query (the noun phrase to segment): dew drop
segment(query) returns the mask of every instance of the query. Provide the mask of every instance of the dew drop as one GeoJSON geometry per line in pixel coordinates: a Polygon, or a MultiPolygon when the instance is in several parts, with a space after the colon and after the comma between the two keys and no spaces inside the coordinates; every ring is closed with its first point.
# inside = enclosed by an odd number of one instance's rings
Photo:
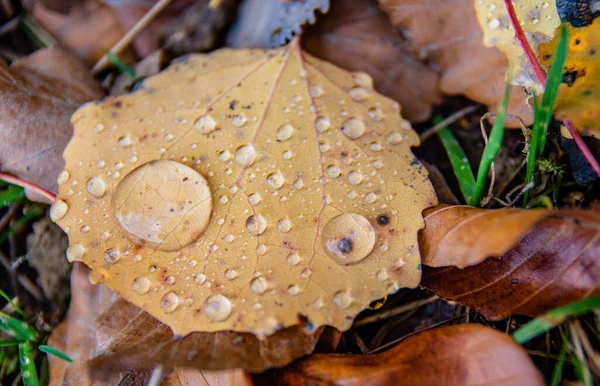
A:
{"type": "Polygon", "coordinates": [[[165,283],[169,285],[171,285],[175,284],[175,279],[176,281],[175,277],[171,276],[167,276],[165,279],[165,283]]]}
{"type": "Polygon", "coordinates": [[[288,295],[292,296],[296,296],[299,294],[300,290],[299,286],[295,285],[290,285],[287,289],[287,291],[288,295]]]}
{"type": "Polygon", "coordinates": [[[104,259],[107,263],[112,264],[116,263],[120,258],[120,254],[118,250],[115,248],[110,248],[105,251],[104,255],[104,259]]]}
{"type": "Polygon", "coordinates": [[[341,171],[339,167],[335,165],[331,165],[326,168],[326,174],[328,178],[332,179],[336,178],[340,176],[341,171]]]}
{"type": "Polygon", "coordinates": [[[352,304],[353,300],[352,296],[347,292],[345,291],[340,291],[335,293],[333,297],[333,301],[336,306],[341,309],[345,309],[347,308],[352,304]]]}
{"type": "Polygon", "coordinates": [[[283,159],[287,160],[291,159],[293,155],[291,151],[287,150],[282,153],[282,155],[283,159]]]}
{"type": "Polygon", "coordinates": [[[294,189],[299,190],[303,188],[304,187],[304,183],[302,178],[300,177],[295,181],[294,181],[293,185],[294,189]]]}
{"type": "Polygon", "coordinates": [[[120,136],[117,142],[119,147],[125,148],[126,147],[132,146],[133,143],[130,137],[126,136],[122,136],[121,138],[120,136]]]}
{"type": "Polygon", "coordinates": [[[267,290],[268,289],[268,285],[267,281],[264,277],[260,276],[253,279],[250,284],[250,288],[255,294],[260,295],[264,294],[267,290]]]}
{"type": "Polygon", "coordinates": [[[283,124],[277,131],[276,136],[277,140],[281,142],[284,141],[288,140],[292,135],[294,130],[292,125],[290,124],[283,124]]]}
{"type": "Polygon", "coordinates": [[[363,180],[363,176],[361,172],[357,171],[351,171],[348,175],[348,181],[350,184],[355,186],[360,184],[363,180]]]}
{"type": "Polygon", "coordinates": [[[310,89],[310,91],[309,92],[311,97],[318,97],[323,95],[324,93],[324,92],[323,88],[317,85],[313,85],[310,89]]]}
{"type": "Polygon", "coordinates": [[[96,167],[102,169],[100,168],[104,168],[106,164],[105,161],[101,160],[96,163],[96,167]]]}
{"type": "Polygon", "coordinates": [[[494,30],[500,27],[501,24],[499,20],[495,18],[490,20],[489,19],[487,26],[488,24],[488,28],[491,28],[489,29],[494,30]]]}
{"type": "Polygon", "coordinates": [[[195,122],[193,126],[194,128],[202,134],[209,134],[216,130],[218,127],[217,123],[210,115],[206,115],[198,118],[195,122]]]}
{"type": "Polygon", "coordinates": [[[164,312],[167,313],[171,313],[176,310],[180,303],[180,300],[178,296],[173,292],[169,292],[163,296],[161,300],[161,308],[162,306],[164,312]]]}
{"type": "Polygon", "coordinates": [[[352,76],[356,85],[369,89],[373,89],[373,81],[372,77],[368,74],[363,72],[353,72],[352,76]]]}
{"type": "Polygon", "coordinates": [[[267,251],[267,246],[263,244],[258,244],[256,248],[256,254],[260,256],[265,255],[267,251]]]}
{"type": "Polygon", "coordinates": [[[203,284],[206,280],[206,276],[203,274],[196,274],[193,279],[195,284],[203,284]]]}
{"type": "Polygon", "coordinates": [[[298,265],[300,261],[300,257],[298,253],[296,252],[292,252],[287,255],[286,260],[287,264],[291,266],[296,266],[298,265]]]}
{"type": "Polygon", "coordinates": [[[393,132],[387,136],[387,142],[390,144],[394,145],[398,144],[404,140],[405,138],[405,136],[398,132],[393,132]]]}
{"type": "Polygon", "coordinates": [[[85,250],[83,246],[79,244],[73,244],[68,247],[66,251],[66,256],[69,262],[80,261],[82,258],[84,254],[85,250]]]}
{"type": "Polygon", "coordinates": [[[272,189],[280,189],[283,185],[285,180],[283,175],[279,172],[275,172],[277,173],[271,173],[271,174],[267,176],[266,182],[268,187],[272,189]]]}
{"type": "Polygon", "coordinates": [[[300,274],[300,277],[304,279],[309,278],[312,274],[312,270],[310,268],[306,268],[302,270],[300,274]]]}
{"type": "Polygon", "coordinates": [[[150,290],[150,280],[148,280],[148,278],[141,276],[137,276],[133,281],[132,287],[134,292],[138,294],[138,295],[142,295],[146,293],[150,290]]]}
{"type": "Polygon", "coordinates": [[[235,160],[240,166],[244,167],[248,167],[254,163],[256,156],[256,152],[255,148],[251,145],[243,145],[238,148],[235,153],[235,160]]]}
{"type": "Polygon", "coordinates": [[[259,235],[265,232],[268,223],[264,217],[260,215],[253,215],[248,217],[246,221],[246,227],[248,231],[255,235],[259,235]]]}
{"type": "Polygon", "coordinates": [[[59,199],[56,199],[50,208],[49,214],[52,221],[56,222],[63,218],[66,214],[69,208],[67,204],[63,201],[59,199]]]}
{"type": "Polygon", "coordinates": [[[254,193],[248,196],[248,202],[253,206],[254,206],[260,203],[262,199],[259,193],[254,193]]]}
{"type": "Polygon", "coordinates": [[[388,279],[388,273],[384,270],[380,270],[377,274],[377,280],[381,282],[382,282],[388,279]]]}
{"type": "Polygon", "coordinates": [[[370,118],[377,122],[381,121],[383,118],[383,113],[381,109],[377,107],[373,107],[368,110],[368,114],[370,118]]]}
{"type": "Polygon", "coordinates": [[[88,232],[92,229],[89,226],[85,225],[80,228],[80,232],[83,234],[89,233],[88,232]]]}
{"type": "Polygon", "coordinates": [[[364,122],[358,119],[354,118],[350,118],[343,122],[341,129],[343,134],[352,139],[356,139],[362,136],[365,132],[366,128],[364,122]]]}
{"type": "Polygon", "coordinates": [[[361,261],[371,253],[375,245],[376,238],[374,229],[368,220],[364,217],[358,214],[352,213],[347,213],[336,216],[327,223],[323,229],[322,234],[322,245],[327,255],[339,264],[349,264],[361,261]]]}
{"type": "Polygon", "coordinates": [[[330,120],[328,118],[324,117],[318,117],[315,122],[315,126],[318,132],[324,132],[328,130],[331,126],[330,120]]]}
{"type": "Polygon", "coordinates": [[[227,280],[232,280],[236,278],[237,276],[237,271],[234,269],[227,269],[224,274],[224,275],[227,280]]]}
{"type": "Polygon", "coordinates": [[[57,183],[58,185],[62,185],[68,182],[70,175],[68,171],[64,170],[62,170],[57,179],[57,183]]]}
{"type": "Polygon", "coordinates": [[[99,177],[95,176],[87,180],[86,185],[86,190],[93,196],[97,198],[101,198],[105,195],[106,191],[106,183],[99,177]]]}
{"type": "Polygon", "coordinates": [[[218,157],[220,161],[225,162],[232,158],[232,154],[228,150],[224,150],[219,153],[218,157]]]}
{"type": "Polygon", "coordinates": [[[365,201],[370,204],[374,203],[377,199],[377,195],[375,193],[371,192],[365,195],[365,201]]]}
{"type": "Polygon", "coordinates": [[[213,322],[221,322],[227,319],[230,315],[232,311],[232,306],[231,302],[228,298],[221,294],[215,294],[207,298],[204,304],[204,311],[207,317],[213,322]]]}
{"type": "Polygon", "coordinates": [[[369,94],[367,90],[361,87],[354,87],[356,88],[352,88],[349,92],[349,95],[353,100],[358,101],[363,101],[368,98],[368,94],[369,94]]]}
{"type": "Polygon", "coordinates": [[[278,221],[277,226],[277,230],[282,233],[286,233],[290,231],[292,226],[292,224],[289,218],[286,217],[278,221]]]}
{"type": "Polygon", "coordinates": [[[232,243],[234,240],[234,236],[232,234],[228,234],[223,237],[225,238],[223,238],[226,243],[232,243]]]}
{"type": "Polygon", "coordinates": [[[238,127],[238,128],[242,127],[246,124],[247,120],[247,117],[243,115],[236,115],[232,118],[232,122],[233,126],[238,127]]]}
{"type": "Polygon", "coordinates": [[[105,127],[103,124],[99,123],[98,124],[97,123],[93,129],[94,132],[98,133],[103,131],[105,127]]]}

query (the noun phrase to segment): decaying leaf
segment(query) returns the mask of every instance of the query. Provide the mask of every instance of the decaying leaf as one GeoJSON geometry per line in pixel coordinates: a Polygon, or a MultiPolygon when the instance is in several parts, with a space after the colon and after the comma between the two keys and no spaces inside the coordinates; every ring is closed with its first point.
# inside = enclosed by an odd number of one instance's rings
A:
{"type": "Polygon", "coordinates": [[[327,60],[347,70],[365,72],[373,77],[375,88],[383,94],[399,102],[402,107],[402,116],[412,122],[422,122],[431,116],[431,105],[440,103],[442,98],[438,88],[439,78],[437,71],[418,60],[408,47],[406,41],[392,25],[387,15],[377,7],[376,1],[371,0],[338,0],[333,3],[329,12],[318,19],[317,23],[302,36],[302,45],[310,53],[322,59],[327,60]]]}
{"type": "Polygon", "coordinates": [[[2,147],[0,154],[0,171],[12,174],[32,183],[52,191],[56,189],[56,177],[64,165],[61,154],[72,134],[72,128],[69,122],[70,115],[83,103],[100,97],[102,93],[84,65],[67,53],[54,46],[48,49],[40,50],[29,56],[13,63],[11,68],[0,62],[0,109],[0,140],[2,147]]]}
{"type": "MultiPolygon", "coordinates": [[[[536,211],[526,210],[505,216],[497,216],[502,210],[494,211],[479,209],[467,210],[463,207],[450,207],[426,216],[426,230],[433,224],[432,230],[437,233],[432,240],[445,240],[446,246],[445,254],[439,254],[435,260],[437,266],[452,265],[457,262],[453,255],[455,251],[449,248],[456,245],[450,239],[461,240],[475,248],[474,254],[478,254],[484,244],[497,245],[503,233],[509,234],[505,243],[516,242],[499,258],[491,258],[477,265],[463,269],[451,268],[425,269],[422,284],[444,299],[455,301],[475,309],[489,319],[496,320],[504,318],[511,314],[520,314],[534,317],[557,307],[600,293],[600,208],[587,210],[565,209],[554,211],[542,211],[542,215],[536,211]],[[446,222],[466,225],[453,228],[438,226],[446,222]],[[486,215],[497,218],[498,225],[490,225],[492,218],[485,220],[486,215]],[[515,228],[523,232],[520,240],[514,236],[515,228]],[[483,223],[480,232],[471,224],[483,223]]],[[[424,259],[428,259],[427,250],[423,250],[424,259]]]]}
{"type": "Polygon", "coordinates": [[[344,330],[369,303],[403,287],[415,287],[420,281],[420,259],[416,234],[423,225],[421,211],[436,201],[425,170],[408,149],[419,141],[409,123],[400,117],[398,104],[374,92],[371,78],[363,73],[349,73],[302,52],[296,39],[291,45],[275,50],[221,50],[209,55],[190,56],[144,82],[144,88],[131,95],[112,98],[81,108],[72,118],[76,131],[64,154],[66,165],[60,176],[59,193],[50,214],[69,235],[68,259],[86,262],[92,269],[91,280],[103,283],[169,326],[176,335],[227,330],[266,336],[301,323],[313,330],[325,324],[344,330]]]}
{"type": "MultiPolygon", "coordinates": [[[[439,0],[379,0],[379,4],[390,16],[393,25],[405,35],[421,59],[438,69],[441,75],[439,87],[442,92],[451,95],[462,94],[473,100],[486,104],[492,112],[498,110],[506,84],[505,77],[507,62],[505,55],[497,48],[486,48],[481,40],[483,35],[476,16],[472,0],[443,1],[439,0]]],[[[532,112],[525,102],[526,95],[520,87],[512,87],[507,113],[521,117],[528,124],[532,123],[532,112]]],[[[511,120],[506,123],[511,127],[519,127],[519,120],[511,120]]]]}
{"type": "MultiPolygon", "coordinates": [[[[600,138],[600,109],[598,105],[600,98],[600,19],[596,18],[593,23],[585,27],[576,28],[566,23],[569,39],[567,47],[567,55],[564,67],[563,82],[559,88],[557,101],[554,112],[557,118],[571,120],[584,133],[600,138]]],[[[555,39],[551,42],[539,46],[541,62],[548,68],[551,66],[559,39],[555,39]]]]}
{"type": "MultiPolygon", "coordinates": [[[[504,52],[509,61],[508,72],[510,76],[511,84],[518,85],[541,92],[543,91],[543,87],[539,82],[527,57],[520,43],[516,38],[504,0],[474,0],[478,20],[484,32],[484,43],[490,47],[497,47],[504,52]]],[[[536,0],[521,0],[515,4],[514,9],[529,42],[535,52],[540,44],[551,40],[555,35],[555,30],[561,23],[556,6],[556,1],[536,0]]]]}
{"type": "Polygon", "coordinates": [[[227,42],[229,46],[241,48],[267,48],[278,47],[288,42],[301,32],[302,26],[306,23],[311,24],[315,23],[317,10],[323,13],[328,12],[330,0],[322,0],[287,1],[275,0],[247,0],[241,4],[237,18],[228,35],[227,42]]]}
{"type": "Polygon", "coordinates": [[[550,210],[524,210],[516,208],[489,210],[480,209],[468,206],[454,206],[441,205],[424,211],[426,226],[420,233],[419,242],[423,264],[433,267],[455,266],[459,268],[463,268],[478,264],[490,257],[500,257],[510,250],[524,235],[536,223],[542,218],[551,214],[550,210]]]}
{"type": "MultiPolygon", "coordinates": [[[[109,7],[101,2],[94,0],[85,0],[77,3],[72,6],[68,14],[63,14],[48,9],[40,2],[35,3],[32,10],[32,16],[59,41],[61,45],[91,66],[104,55],[103,49],[108,50],[123,36],[125,31],[120,27],[113,13],[109,7]]],[[[126,51],[120,55],[120,59],[126,62],[130,62],[135,59],[132,51],[126,51]]]]}
{"type": "Polygon", "coordinates": [[[544,381],[526,352],[509,336],[487,327],[473,324],[463,324],[429,330],[408,338],[397,346],[381,354],[362,355],[316,354],[292,364],[282,369],[275,370],[271,380],[263,383],[294,386],[307,385],[403,385],[419,385],[428,386],[437,384],[452,385],[484,385],[499,384],[544,385],[544,381]]]}
{"type": "Polygon", "coordinates": [[[176,368],[161,384],[161,386],[252,386],[253,384],[252,379],[250,375],[240,370],[234,370],[213,372],[209,371],[202,371],[186,368],[176,368]]]}

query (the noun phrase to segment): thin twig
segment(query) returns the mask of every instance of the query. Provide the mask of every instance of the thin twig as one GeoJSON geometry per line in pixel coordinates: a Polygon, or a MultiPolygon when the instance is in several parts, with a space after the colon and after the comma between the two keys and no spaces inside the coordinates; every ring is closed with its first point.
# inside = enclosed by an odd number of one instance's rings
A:
{"type": "Polygon", "coordinates": [[[352,330],[350,334],[352,338],[363,355],[369,352],[368,348],[362,339],[355,330],[352,330]]]}
{"type": "MultiPolygon", "coordinates": [[[[515,31],[515,35],[527,57],[541,85],[545,88],[546,84],[546,75],[541,66],[519,22],[513,5],[512,0],[504,0],[511,23],[515,31]]],[[[585,158],[594,170],[598,177],[600,177],[600,165],[582,139],[573,123],[568,120],[563,120],[564,124],[578,147],[583,154],[585,158]]]]}
{"type": "Polygon", "coordinates": [[[159,366],[154,367],[151,377],[148,383],[148,386],[158,386],[162,383],[164,369],[162,365],[157,365],[159,366]]]}
{"type": "Polygon", "coordinates": [[[472,105],[464,108],[458,111],[451,115],[432,127],[424,131],[420,136],[421,142],[423,142],[444,128],[457,121],[472,112],[476,110],[481,106],[478,105],[472,105]]]}
{"type": "Polygon", "coordinates": [[[383,320],[402,313],[418,308],[422,307],[422,306],[433,302],[439,298],[436,296],[432,296],[432,297],[416,301],[394,308],[385,311],[359,320],[354,323],[354,327],[359,327],[363,326],[383,320]]]}
{"type": "Polygon", "coordinates": [[[4,173],[0,173],[0,180],[16,185],[20,186],[26,189],[28,189],[39,194],[52,202],[57,198],[54,194],[47,190],[24,180],[4,173]]]}
{"type": "MultiPolygon", "coordinates": [[[[115,55],[119,55],[150,23],[173,1],[171,0],[160,0],[112,47],[109,52],[115,55]]],[[[108,55],[104,55],[95,65],[92,70],[92,74],[97,74],[105,68],[109,61],[108,55]]]]}

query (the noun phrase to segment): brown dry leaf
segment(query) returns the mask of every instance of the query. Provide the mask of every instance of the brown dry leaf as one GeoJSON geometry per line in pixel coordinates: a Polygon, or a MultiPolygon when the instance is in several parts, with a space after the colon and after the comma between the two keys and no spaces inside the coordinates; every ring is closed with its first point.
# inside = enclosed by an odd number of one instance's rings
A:
{"type": "Polygon", "coordinates": [[[40,3],[47,8],[53,11],[63,13],[67,13],[76,5],[81,3],[86,0],[21,0],[21,2],[26,9],[30,10],[34,7],[36,3],[40,3]]]}
{"type": "MultiPolygon", "coordinates": [[[[459,0],[450,2],[445,0],[379,0],[380,5],[390,16],[394,26],[405,33],[422,59],[439,69],[441,73],[440,90],[449,95],[462,94],[489,107],[491,111],[497,111],[499,107],[505,87],[505,77],[507,62],[505,55],[498,49],[484,47],[482,40],[483,34],[477,20],[472,0],[459,0]]],[[[525,104],[525,94],[521,87],[513,87],[509,100],[508,113],[521,117],[529,125],[533,120],[531,108],[525,104]]],[[[510,120],[509,124],[513,127],[519,127],[518,120],[510,120]]]]}
{"type": "MultiPolygon", "coordinates": [[[[64,47],[91,66],[104,56],[103,49],[108,50],[124,35],[124,31],[120,26],[112,11],[108,6],[97,0],[86,0],[75,4],[70,10],[68,14],[63,14],[50,10],[39,2],[34,5],[32,12],[33,17],[64,47]]],[[[125,62],[130,63],[134,61],[133,51],[126,51],[118,57],[125,62]]]]}
{"type": "Polygon", "coordinates": [[[297,41],[276,50],[220,50],[211,54],[189,56],[158,75],[145,80],[144,88],[133,94],[86,105],[73,115],[75,134],[64,154],[66,170],[50,215],[69,235],[68,259],[82,261],[92,267],[92,281],[102,282],[170,327],[177,334],[230,330],[266,336],[301,322],[315,329],[326,324],[344,330],[350,327],[355,316],[373,301],[404,287],[415,287],[420,282],[420,259],[416,234],[423,225],[421,211],[436,201],[425,170],[408,149],[419,141],[409,123],[400,117],[398,104],[374,92],[371,78],[363,73],[351,74],[302,52],[297,41]]]}
{"type": "MultiPolygon", "coordinates": [[[[473,0],[479,22],[484,33],[483,41],[487,47],[498,47],[507,56],[509,64],[508,68],[511,84],[517,85],[536,90],[539,94],[544,90],[539,82],[527,57],[520,43],[516,38],[514,29],[510,20],[504,0],[473,0]]],[[[556,1],[538,0],[520,0],[514,7],[518,19],[534,52],[538,52],[538,44],[550,41],[555,35],[555,31],[561,22],[556,5],[556,1]]]]}
{"type": "Polygon", "coordinates": [[[56,179],[64,164],[60,156],[72,134],[72,127],[69,122],[70,115],[83,103],[100,97],[102,93],[84,65],[69,54],[54,47],[37,51],[29,56],[13,63],[11,68],[0,62],[0,109],[0,141],[3,145],[0,155],[0,170],[52,191],[56,190],[56,179]]]}
{"type": "Polygon", "coordinates": [[[187,368],[176,368],[161,384],[161,386],[251,386],[254,384],[250,375],[241,370],[217,371],[203,371],[187,368]]]}
{"type": "Polygon", "coordinates": [[[308,385],[375,385],[390,386],[401,385],[428,386],[437,384],[450,385],[544,385],[543,380],[526,351],[515,342],[510,336],[484,326],[472,324],[462,324],[428,330],[409,338],[388,351],[378,354],[364,355],[316,354],[273,372],[272,379],[264,383],[293,386],[308,385]]]}
{"type": "Polygon", "coordinates": [[[542,218],[554,213],[548,210],[525,210],[513,208],[490,210],[480,209],[468,206],[454,206],[441,205],[424,211],[426,226],[420,233],[419,242],[423,264],[433,267],[455,266],[459,268],[463,268],[478,264],[489,257],[498,257],[503,255],[515,245],[532,226],[542,218]]]}
{"type": "Polygon", "coordinates": [[[600,208],[587,210],[565,209],[553,211],[510,210],[507,216],[497,216],[503,210],[493,211],[481,209],[467,210],[463,207],[448,207],[426,216],[426,231],[421,236],[420,240],[435,237],[423,244],[424,259],[429,259],[427,248],[438,240],[442,240],[447,245],[445,250],[438,249],[438,255],[435,259],[438,265],[454,264],[456,260],[453,255],[457,252],[451,248],[462,241],[475,248],[474,254],[484,255],[485,246],[489,244],[496,253],[503,248],[494,248],[502,242],[501,234],[508,232],[506,243],[507,251],[499,258],[491,258],[477,265],[463,269],[451,268],[425,269],[422,284],[444,299],[455,301],[473,308],[491,320],[502,319],[513,313],[534,317],[557,307],[600,293],[600,208]],[[439,225],[447,222],[467,225],[453,228],[439,225]],[[476,223],[483,223],[479,232],[476,223]],[[522,233],[518,237],[515,230],[522,233]],[[450,241],[456,237],[456,243],[450,241]]]}
{"type": "Polygon", "coordinates": [[[348,70],[366,72],[373,77],[376,90],[399,102],[402,107],[402,115],[411,122],[422,122],[429,118],[432,104],[441,103],[442,97],[438,89],[439,77],[434,69],[425,65],[413,55],[404,38],[395,30],[386,14],[379,9],[373,0],[338,0],[333,3],[328,14],[319,18],[314,27],[309,28],[302,38],[302,46],[312,54],[348,70]]]}

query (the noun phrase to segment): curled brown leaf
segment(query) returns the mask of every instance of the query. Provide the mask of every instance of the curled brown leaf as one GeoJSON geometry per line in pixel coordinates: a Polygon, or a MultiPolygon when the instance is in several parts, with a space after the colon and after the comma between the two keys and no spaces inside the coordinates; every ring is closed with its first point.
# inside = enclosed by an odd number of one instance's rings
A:
{"type": "Polygon", "coordinates": [[[263,384],[276,384],[293,386],[306,385],[401,385],[433,385],[437,384],[454,385],[507,384],[542,385],[543,381],[527,352],[508,336],[490,328],[472,324],[463,324],[429,330],[409,338],[395,347],[381,354],[359,355],[325,354],[316,354],[273,372],[270,379],[265,379],[263,384]]]}
{"type": "Polygon", "coordinates": [[[562,305],[600,293],[600,208],[587,210],[569,209],[536,212],[516,209],[493,211],[478,209],[469,210],[464,207],[449,207],[426,217],[426,232],[421,234],[422,248],[425,264],[435,263],[439,266],[464,264],[469,257],[475,261],[505,249],[500,258],[488,259],[479,264],[463,269],[453,267],[433,269],[424,268],[422,286],[430,289],[444,299],[455,301],[473,308],[491,320],[502,319],[513,313],[534,317],[562,305]],[[468,224],[461,228],[451,224],[468,224]],[[434,245],[441,240],[445,242],[438,247],[434,245]],[[471,257],[468,251],[469,247],[474,249],[471,257]],[[498,213],[507,211],[506,215],[498,216],[498,213]],[[431,249],[435,251],[435,257],[430,253],[431,249]],[[476,226],[481,219],[482,225],[476,226]]]}

